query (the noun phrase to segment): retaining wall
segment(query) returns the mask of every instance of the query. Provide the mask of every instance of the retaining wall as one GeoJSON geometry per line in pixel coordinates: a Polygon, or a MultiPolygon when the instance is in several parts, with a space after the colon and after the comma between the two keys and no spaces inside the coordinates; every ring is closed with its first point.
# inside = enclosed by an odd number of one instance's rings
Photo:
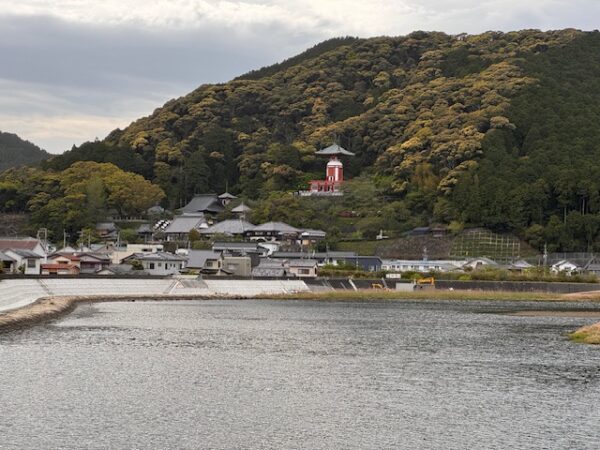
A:
{"type": "Polygon", "coordinates": [[[472,290],[499,291],[526,292],[543,292],[561,294],[580,292],[596,291],[600,291],[600,284],[594,283],[579,283],[557,282],[525,282],[503,281],[469,281],[447,280],[436,280],[436,289],[472,290]]]}
{"type": "Polygon", "coordinates": [[[193,280],[166,278],[158,279],[138,278],[134,279],[112,278],[51,278],[5,279],[0,282],[0,312],[22,307],[32,303],[41,297],[62,296],[100,296],[104,297],[129,295],[136,296],[211,296],[215,295],[247,297],[274,294],[283,294],[309,290],[306,284],[301,280],[193,280]]]}

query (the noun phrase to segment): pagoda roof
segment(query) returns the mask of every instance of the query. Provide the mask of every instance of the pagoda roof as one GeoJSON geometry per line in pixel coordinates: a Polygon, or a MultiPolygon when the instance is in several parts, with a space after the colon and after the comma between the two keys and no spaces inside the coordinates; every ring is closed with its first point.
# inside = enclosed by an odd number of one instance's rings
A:
{"type": "Polygon", "coordinates": [[[236,213],[243,213],[251,211],[252,209],[246,205],[242,202],[242,203],[231,210],[231,212],[236,213]]]}
{"type": "Polygon", "coordinates": [[[355,154],[353,153],[348,151],[342,147],[337,144],[334,144],[326,148],[320,150],[315,153],[317,155],[324,155],[328,156],[337,155],[343,155],[352,156],[355,154]]]}

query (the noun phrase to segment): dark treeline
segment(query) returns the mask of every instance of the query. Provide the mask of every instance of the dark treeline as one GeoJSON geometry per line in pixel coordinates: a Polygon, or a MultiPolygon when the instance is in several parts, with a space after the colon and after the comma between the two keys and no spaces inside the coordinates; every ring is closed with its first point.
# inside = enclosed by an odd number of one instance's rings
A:
{"type": "Polygon", "coordinates": [[[24,165],[33,164],[50,157],[50,154],[40,148],[32,143],[24,140],[20,138],[15,134],[0,131],[0,171],[13,167],[24,165]]]}

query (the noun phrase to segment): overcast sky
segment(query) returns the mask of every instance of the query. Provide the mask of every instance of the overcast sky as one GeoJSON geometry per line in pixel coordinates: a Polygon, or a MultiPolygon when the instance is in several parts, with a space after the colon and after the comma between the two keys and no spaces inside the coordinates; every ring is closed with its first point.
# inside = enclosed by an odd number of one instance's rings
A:
{"type": "Polygon", "coordinates": [[[517,30],[525,28],[554,29],[572,27],[587,30],[597,29],[600,18],[600,0],[325,0],[228,0],[94,0],[0,0],[0,130],[14,132],[53,153],[59,153],[85,141],[104,137],[114,128],[127,126],[134,119],[147,115],[170,98],[184,95],[201,84],[226,81],[247,71],[285,59],[327,38],[348,35],[364,37],[383,35],[404,35],[416,30],[438,30],[450,33],[517,30]]]}

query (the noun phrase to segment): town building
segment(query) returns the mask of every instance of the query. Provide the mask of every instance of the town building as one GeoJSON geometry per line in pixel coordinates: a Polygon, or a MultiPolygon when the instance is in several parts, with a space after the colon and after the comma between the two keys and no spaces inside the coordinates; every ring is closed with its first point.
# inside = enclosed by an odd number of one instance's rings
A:
{"type": "Polygon", "coordinates": [[[166,241],[171,242],[187,242],[189,239],[189,234],[193,229],[199,232],[209,226],[205,215],[201,212],[196,213],[186,213],[180,216],[175,217],[174,219],[163,231],[166,241]]]}
{"type": "Polygon", "coordinates": [[[186,253],[187,259],[186,268],[199,271],[206,273],[216,273],[221,267],[221,253],[210,250],[188,250],[186,253]]]}
{"type": "Polygon", "coordinates": [[[226,207],[232,201],[237,199],[239,197],[237,197],[227,192],[224,193],[218,196],[219,201],[220,201],[222,206],[226,207]]]}
{"type": "Polygon", "coordinates": [[[234,256],[222,254],[221,257],[222,265],[221,263],[221,268],[223,272],[228,275],[243,277],[247,277],[251,276],[252,270],[252,259],[248,256],[234,256]]]}
{"type": "Polygon", "coordinates": [[[7,249],[2,252],[14,261],[13,269],[15,273],[22,273],[26,275],[39,275],[41,271],[41,265],[43,257],[34,251],[26,249],[17,248],[13,249],[7,249]]]}
{"type": "Polygon", "coordinates": [[[464,261],[446,260],[405,260],[397,259],[391,260],[387,259],[382,261],[381,270],[382,270],[392,273],[417,272],[423,273],[432,272],[438,272],[442,273],[460,270],[466,262],[464,261]]]}
{"type": "Polygon", "coordinates": [[[290,275],[288,262],[281,260],[275,260],[268,258],[263,258],[258,266],[252,269],[252,276],[260,278],[262,277],[269,278],[282,278],[287,277],[290,275]]]}
{"type": "Polygon", "coordinates": [[[326,238],[326,232],[321,230],[311,229],[304,229],[300,234],[300,244],[304,247],[309,247],[315,245],[326,238]]]}
{"type": "Polygon", "coordinates": [[[140,225],[139,225],[136,230],[138,237],[145,242],[150,242],[154,240],[154,232],[155,232],[152,226],[148,223],[144,223],[140,225]]]}
{"type": "MultiPolygon", "coordinates": [[[[102,241],[107,242],[113,242],[117,241],[118,237],[119,229],[114,222],[102,222],[96,224],[95,229],[98,236],[102,241]]],[[[82,236],[83,239],[87,236],[82,236]]]]}
{"type": "Polygon", "coordinates": [[[527,271],[535,267],[535,266],[531,264],[524,260],[518,260],[509,264],[507,267],[508,270],[514,272],[522,273],[527,271]]]}
{"type": "Polygon", "coordinates": [[[196,214],[200,213],[208,215],[214,215],[220,213],[225,209],[222,202],[216,194],[197,194],[181,210],[183,214],[196,214]]]}
{"type": "Polygon", "coordinates": [[[178,274],[186,267],[186,257],[164,252],[157,252],[155,253],[136,253],[125,258],[122,262],[127,263],[137,261],[141,264],[144,271],[151,275],[155,275],[164,276],[178,274]]]}
{"type": "Polygon", "coordinates": [[[243,277],[250,277],[252,268],[252,260],[250,256],[244,256],[240,255],[236,256],[208,250],[189,250],[187,253],[187,269],[197,270],[201,273],[210,275],[225,276],[229,275],[243,277]]]}
{"type": "Polygon", "coordinates": [[[501,268],[501,265],[495,261],[489,258],[485,257],[476,257],[469,260],[462,264],[462,268],[465,270],[477,270],[481,269],[485,267],[499,269],[501,268]]]}
{"type": "Polygon", "coordinates": [[[48,246],[42,241],[38,239],[30,237],[0,237],[0,251],[4,251],[9,249],[13,249],[28,250],[33,252],[43,257],[47,256],[48,250],[48,246]]]}
{"type": "Polygon", "coordinates": [[[124,247],[114,248],[112,252],[108,255],[111,259],[113,264],[120,264],[122,260],[131,255],[135,253],[155,253],[164,251],[164,245],[159,243],[150,243],[146,244],[128,244],[124,247]]]}
{"type": "Polygon", "coordinates": [[[272,253],[271,258],[276,259],[284,259],[288,260],[297,259],[309,259],[317,261],[318,266],[329,265],[336,265],[345,263],[346,259],[359,256],[355,252],[341,251],[315,252],[295,252],[277,251],[272,253]]]}
{"type": "Polygon", "coordinates": [[[269,250],[264,247],[264,243],[236,241],[226,242],[217,241],[213,244],[212,249],[214,252],[225,253],[235,255],[251,255],[266,256],[269,254],[269,250]]]}
{"type": "Polygon", "coordinates": [[[84,252],[64,252],[60,251],[49,256],[49,262],[53,263],[71,265],[77,266],[79,269],[79,273],[91,274],[96,273],[108,267],[111,263],[111,258],[105,254],[99,254],[84,252]]]}
{"type": "Polygon", "coordinates": [[[254,227],[246,232],[245,235],[249,240],[260,242],[296,242],[303,231],[282,222],[267,222],[254,227]]]}
{"type": "Polygon", "coordinates": [[[243,219],[245,220],[247,216],[252,210],[251,208],[244,204],[243,200],[242,203],[235,207],[231,209],[231,212],[235,214],[238,218],[243,219]]]}
{"type": "Polygon", "coordinates": [[[299,278],[316,278],[317,274],[318,264],[316,260],[312,259],[292,259],[288,261],[289,272],[290,274],[299,278]]]}
{"type": "Polygon", "coordinates": [[[1,268],[0,272],[5,273],[12,273],[16,271],[16,260],[7,255],[3,252],[0,252],[0,260],[1,268]]]}
{"type": "Polygon", "coordinates": [[[200,230],[200,234],[207,236],[221,235],[232,236],[242,236],[255,228],[255,225],[242,219],[231,219],[219,222],[207,228],[200,230]]]}
{"type": "Polygon", "coordinates": [[[72,263],[54,262],[41,264],[41,275],[78,275],[80,272],[80,268],[76,265],[72,263]]]}
{"type": "Polygon", "coordinates": [[[140,276],[149,275],[148,273],[142,270],[134,270],[133,266],[129,264],[112,264],[96,273],[98,275],[115,276],[140,276]]]}
{"type": "Polygon", "coordinates": [[[343,259],[344,263],[350,265],[354,266],[358,269],[369,272],[381,271],[382,261],[379,257],[375,256],[351,256],[343,259]]]}
{"type": "Polygon", "coordinates": [[[557,274],[559,273],[563,273],[569,276],[582,271],[582,268],[576,264],[570,261],[566,260],[562,260],[555,263],[550,267],[550,271],[557,274]]]}

